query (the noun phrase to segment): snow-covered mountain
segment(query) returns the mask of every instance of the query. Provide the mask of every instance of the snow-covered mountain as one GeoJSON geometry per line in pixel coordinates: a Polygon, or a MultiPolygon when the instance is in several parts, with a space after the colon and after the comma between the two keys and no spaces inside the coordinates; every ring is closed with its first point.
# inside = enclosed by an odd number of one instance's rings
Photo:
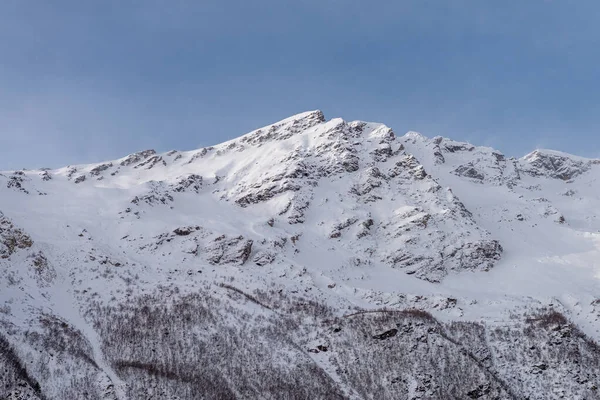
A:
{"type": "Polygon", "coordinates": [[[79,399],[446,399],[600,399],[600,222],[597,211],[600,207],[600,161],[539,149],[520,159],[507,158],[498,151],[440,137],[428,138],[412,131],[400,137],[383,124],[325,118],[319,110],[300,114],[219,145],[188,152],[171,151],[160,155],[150,149],[107,163],[71,166],[55,170],[6,171],[0,174],[0,366],[0,398],[79,399]]]}

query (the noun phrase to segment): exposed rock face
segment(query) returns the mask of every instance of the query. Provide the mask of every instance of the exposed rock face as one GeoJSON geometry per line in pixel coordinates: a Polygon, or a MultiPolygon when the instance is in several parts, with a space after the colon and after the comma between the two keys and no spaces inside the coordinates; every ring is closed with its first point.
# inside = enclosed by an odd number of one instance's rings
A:
{"type": "Polygon", "coordinates": [[[177,228],[172,232],[176,235],[181,236],[187,236],[196,231],[200,230],[199,226],[190,226],[186,227],[181,227],[177,228]]]}
{"type": "Polygon", "coordinates": [[[485,178],[485,175],[474,167],[472,163],[470,163],[466,165],[459,166],[454,172],[456,175],[465,177],[481,181],[485,178]]]}
{"type": "Polygon", "coordinates": [[[500,259],[503,251],[502,247],[497,240],[486,240],[473,243],[468,243],[456,250],[460,255],[461,269],[475,269],[480,268],[486,271],[493,267],[495,261],[500,259]]]}
{"type": "Polygon", "coordinates": [[[275,260],[276,256],[274,253],[266,251],[260,251],[258,252],[257,252],[252,261],[257,265],[262,266],[269,264],[270,264],[275,260]]]}
{"type": "Polygon", "coordinates": [[[273,140],[277,140],[279,141],[288,139],[294,135],[303,132],[312,127],[318,124],[325,122],[325,117],[321,111],[314,111],[286,119],[277,124],[272,125],[267,128],[260,129],[243,136],[239,141],[240,143],[260,146],[260,145],[273,140]]]}
{"type": "Polygon", "coordinates": [[[151,169],[155,166],[159,164],[166,166],[166,161],[160,156],[157,155],[150,157],[138,164],[134,166],[134,168],[138,168],[151,169]]]}
{"type": "Polygon", "coordinates": [[[401,158],[389,172],[388,175],[391,179],[404,174],[407,174],[413,178],[419,180],[425,179],[427,177],[427,173],[425,172],[424,168],[417,160],[413,155],[406,155],[401,158]]]}
{"type": "Polygon", "coordinates": [[[120,164],[122,167],[130,166],[137,163],[142,162],[140,161],[145,160],[150,157],[156,155],[156,151],[151,149],[150,150],[146,150],[136,153],[130,155],[125,158],[120,164]]]}
{"type": "Polygon", "coordinates": [[[16,171],[10,176],[8,178],[6,185],[7,188],[19,191],[26,194],[29,194],[29,191],[25,187],[25,183],[27,179],[22,171],[16,171]]]}
{"type": "Polygon", "coordinates": [[[113,163],[105,163],[107,164],[102,164],[98,166],[93,168],[90,172],[90,175],[93,176],[99,176],[102,172],[107,170],[113,167],[113,163]]]}
{"type": "Polygon", "coordinates": [[[454,271],[472,270],[485,271],[489,271],[501,257],[503,249],[497,240],[483,240],[478,242],[470,242],[459,246],[449,245],[439,254],[426,255],[428,254],[416,255],[405,253],[400,253],[389,257],[388,260],[393,266],[406,269],[408,274],[415,274],[416,277],[433,282],[438,282],[442,280],[449,270],[454,271]]]}
{"type": "Polygon", "coordinates": [[[161,204],[165,205],[169,203],[174,201],[172,193],[167,189],[163,183],[151,182],[149,186],[150,188],[147,194],[141,196],[137,196],[131,200],[131,203],[135,205],[147,204],[152,206],[161,204]]]}
{"type": "Polygon", "coordinates": [[[383,340],[396,336],[398,332],[398,329],[394,328],[372,337],[375,339],[383,340]]]}
{"type": "Polygon", "coordinates": [[[523,158],[524,163],[523,172],[533,176],[546,176],[567,181],[588,171],[594,165],[600,163],[600,160],[589,160],[575,159],[566,155],[556,152],[544,151],[536,150],[523,158]]]}
{"type": "Polygon", "coordinates": [[[14,226],[12,222],[0,212],[0,258],[7,259],[14,253],[20,249],[29,249],[33,244],[32,239],[20,229],[14,226]]]}
{"type": "Polygon", "coordinates": [[[232,238],[228,238],[224,235],[215,239],[212,244],[205,248],[206,256],[207,260],[212,264],[224,265],[225,264],[242,265],[249,259],[252,249],[253,241],[246,239],[242,236],[232,238]]]}
{"type": "Polygon", "coordinates": [[[187,175],[189,176],[179,178],[177,183],[172,186],[174,191],[181,192],[192,191],[196,193],[199,193],[202,187],[203,183],[203,179],[200,175],[194,174],[187,175]]]}

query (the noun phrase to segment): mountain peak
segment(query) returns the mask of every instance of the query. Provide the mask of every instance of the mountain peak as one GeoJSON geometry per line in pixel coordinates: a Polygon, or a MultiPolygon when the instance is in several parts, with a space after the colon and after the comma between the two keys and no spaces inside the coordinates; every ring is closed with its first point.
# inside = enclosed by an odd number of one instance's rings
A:
{"type": "Polygon", "coordinates": [[[0,333],[0,398],[11,397],[12,383],[22,395],[24,382],[42,398],[54,399],[87,397],[124,400],[129,397],[190,399],[201,392],[208,398],[262,398],[271,388],[298,398],[517,398],[546,399],[556,397],[554,381],[565,385],[564,398],[594,398],[600,377],[599,348],[578,329],[598,338],[600,307],[598,276],[600,190],[595,183],[594,161],[540,149],[521,159],[508,159],[493,149],[411,132],[399,138],[384,124],[335,118],[327,121],[319,110],[292,116],[224,143],[192,151],[157,153],[150,149],[105,163],[71,166],[51,171],[14,171],[0,174],[0,275],[0,325],[11,334],[0,333]],[[242,366],[256,364],[261,376],[242,366]],[[571,179],[586,171],[586,179],[571,179]],[[198,365],[209,365],[198,375],[198,365]]]}
{"type": "Polygon", "coordinates": [[[235,142],[245,143],[255,145],[260,145],[271,140],[284,140],[294,135],[314,126],[325,122],[325,115],[319,110],[315,110],[297,114],[274,123],[255,130],[240,137],[224,143],[221,145],[230,146],[235,142]]]}
{"type": "Polygon", "coordinates": [[[311,111],[307,111],[296,114],[279,121],[272,125],[277,125],[284,124],[290,122],[306,120],[312,121],[325,122],[325,116],[321,110],[313,110],[311,111]]]}
{"type": "Polygon", "coordinates": [[[429,140],[429,138],[421,133],[414,131],[407,131],[403,136],[403,138],[408,139],[413,139],[425,141],[425,140],[429,140]]]}

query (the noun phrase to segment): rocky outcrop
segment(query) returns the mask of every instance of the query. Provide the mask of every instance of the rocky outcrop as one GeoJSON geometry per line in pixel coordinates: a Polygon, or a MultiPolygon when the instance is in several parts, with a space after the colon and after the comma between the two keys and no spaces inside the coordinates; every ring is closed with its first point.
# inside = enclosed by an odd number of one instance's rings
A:
{"type": "Polygon", "coordinates": [[[29,191],[25,187],[25,181],[29,180],[22,171],[16,171],[11,175],[9,176],[7,182],[6,187],[10,189],[16,190],[29,195],[29,191]]]}
{"type": "Polygon", "coordinates": [[[0,258],[7,259],[14,253],[20,249],[27,249],[32,247],[33,243],[32,238],[18,228],[5,216],[0,211],[0,258]]]}
{"type": "Polygon", "coordinates": [[[288,139],[294,135],[302,132],[318,124],[325,122],[325,118],[322,112],[318,110],[316,111],[310,112],[284,120],[277,124],[271,125],[265,128],[257,130],[241,137],[239,140],[240,143],[259,146],[272,140],[277,140],[279,141],[288,139]]]}
{"type": "Polygon", "coordinates": [[[156,151],[151,149],[150,150],[146,150],[132,154],[128,156],[120,162],[120,166],[126,167],[140,162],[152,156],[156,155],[156,151]]]}
{"type": "Polygon", "coordinates": [[[183,177],[178,178],[177,183],[172,185],[172,189],[176,192],[183,192],[192,191],[198,194],[202,188],[203,184],[203,180],[202,176],[195,174],[190,174],[190,175],[183,177]]]}
{"type": "Polygon", "coordinates": [[[523,162],[522,171],[527,174],[533,176],[546,176],[567,181],[572,179],[590,170],[593,165],[600,164],[600,160],[592,160],[584,159],[557,152],[546,151],[540,150],[536,150],[523,158],[523,162]]]}
{"type": "Polygon", "coordinates": [[[95,177],[100,176],[102,172],[106,171],[111,168],[113,167],[113,163],[106,163],[97,166],[90,170],[89,175],[95,177]]]}
{"type": "Polygon", "coordinates": [[[247,261],[251,254],[252,250],[253,240],[246,239],[242,236],[230,238],[224,235],[215,238],[212,243],[205,247],[204,251],[206,259],[213,265],[243,265],[247,261]]]}
{"type": "Polygon", "coordinates": [[[134,166],[134,168],[138,168],[151,169],[157,165],[161,164],[165,167],[167,165],[165,160],[160,156],[156,155],[149,157],[143,161],[138,164],[134,166]]]}
{"type": "Polygon", "coordinates": [[[409,176],[416,180],[420,180],[425,179],[428,175],[425,171],[424,167],[418,161],[413,155],[404,155],[387,174],[390,178],[394,178],[398,176],[409,176]]]}
{"type": "Polygon", "coordinates": [[[487,271],[493,267],[496,261],[500,260],[503,250],[503,248],[497,240],[483,240],[475,242],[469,242],[458,248],[452,248],[447,255],[458,260],[458,270],[480,270],[487,271]]]}
{"type": "Polygon", "coordinates": [[[168,204],[174,201],[173,195],[170,190],[168,190],[162,182],[150,182],[149,187],[150,187],[149,192],[145,194],[140,196],[135,196],[131,201],[131,203],[137,206],[144,204],[152,206],[161,204],[164,205],[168,204]]]}
{"type": "Polygon", "coordinates": [[[476,169],[472,162],[467,164],[462,165],[457,168],[453,171],[456,175],[472,179],[479,181],[484,181],[485,177],[484,173],[476,169]]]}
{"type": "Polygon", "coordinates": [[[404,269],[407,273],[431,282],[439,282],[451,271],[461,271],[465,270],[488,271],[501,257],[504,248],[495,240],[468,241],[459,244],[448,242],[443,235],[441,241],[447,245],[439,253],[423,252],[414,249],[412,252],[410,247],[404,247],[383,259],[394,267],[404,269]]]}
{"type": "Polygon", "coordinates": [[[260,251],[255,254],[255,255],[252,260],[256,265],[261,266],[262,266],[273,263],[275,261],[276,257],[275,253],[268,251],[260,251]]]}

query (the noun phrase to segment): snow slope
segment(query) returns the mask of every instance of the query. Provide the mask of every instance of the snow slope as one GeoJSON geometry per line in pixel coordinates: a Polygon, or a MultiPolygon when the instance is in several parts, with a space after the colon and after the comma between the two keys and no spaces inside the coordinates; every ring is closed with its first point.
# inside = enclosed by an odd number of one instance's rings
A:
{"type": "MultiPolygon", "coordinates": [[[[274,330],[294,304],[321,304],[330,320],[357,311],[386,307],[397,311],[418,309],[434,315],[437,326],[427,330],[432,321],[399,323],[410,332],[439,333],[439,348],[462,346],[459,339],[470,331],[453,328],[452,322],[474,322],[484,327],[475,335],[489,354],[484,360],[510,352],[492,329],[518,329],[541,310],[555,310],[567,316],[575,330],[567,333],[588,351],[596,351],[592,340],[600,340],[600,224],[596,211],[600,205],[599,161],[540,149],[520,159],[509,159],[497,151],[439,137],[429,139],[412,131],[399,138],[385,125],[358,121],[326,120],[320,110],[297,115],[219,145],[186,152],[172,151],[160,155],[150,149],[110,162],[48,170],[5,171],[0,177],[0,328],[18,356],[41,387],[37,395],[48,398],[83,397],[81,387],[90,387],[89,398],[136,399],[133,381],[145,379],[130,371],[146,370],[156,380],[146,398],[201,398],[186,386],[171,386],[174,374],[134,358],[163,362],[132,345],[119,348],[114,337],[127,319],[136,317],[150,298],[161,316],[163,303],[177,308],[180,300],[202,291],[225,311],[193,338],[203,338],[219,326],[274,330]],[[76,366],[85,372],[80,377],[64,372],[76,366]]],[[[282,361],[288,357],[318,367],[318,378],[303,370],[295,373],[330,386],[342,398],[378,398],[373,391],[351,384],[362,377],[347,378],[339,364],[367,356],[340,352],[325,360],[317,346],[327,335],[315,313],[289,323],[305,333],[280,344],[282,361]],[[297,346],[317,347],[315,352],[297,352],[297,346]]],[[[535,366],[527,366],[526,378],[511,375],[514,365],[480,360],[466,368],[480,385],[460,393],[471,398],[519,398],[520,394],[551,396],[535,386],[547,379],[571,383],[561,368],[550,368],[543,380],[535,366]]],[[[446,389],[424,366],[399,380],[402,390],[380,393],[380,398],[435,398],[446,389]]],[[[574,389],[566,383],[551,390],[571,398],[594,398],[593,382],[600,370],[592,365],[590,378],[572,377],[574,389]]],[[[250,398],[230,374],[219,370],[229,391],[215,396],[250,398]]],[[[467,364],[477,359],[471,355],[451,362],[467,364]]],[[[199,330],[200,322],[193,326],[177,325],[180,330],[199,330]]],[[[527,340],[548,340],[546,332],[527,340]]],[[[329,341],[343,347],[344,342],[331,336],[329,341]]],[[[348,333],[352,339],[362,327],[348,333]]],[[[441,357],[428,349],[433,360],[441,357]]],[[[386,321],[372,320],[373,327],[386,321]]],[[[552,351],[535,356],[551,357],[552,351]]]]}

